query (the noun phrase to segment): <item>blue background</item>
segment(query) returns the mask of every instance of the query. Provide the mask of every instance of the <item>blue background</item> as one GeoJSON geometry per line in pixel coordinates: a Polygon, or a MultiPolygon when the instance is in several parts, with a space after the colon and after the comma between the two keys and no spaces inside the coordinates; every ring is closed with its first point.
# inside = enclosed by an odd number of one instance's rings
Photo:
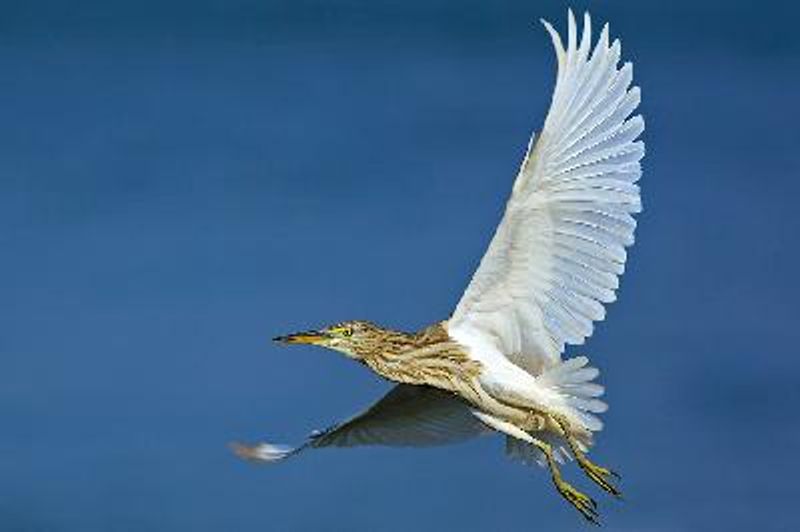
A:
{"type": "MultiPolygon", "coordinates": [[[[499,437],[430,450],[367,449],[317,452],[272,468],[239,462],[225,446],[231,439],[291,441],[360,409],[388,390],[388,384],[336,354],[308,348],[283,349],[268,342],[276,334],[351,318],[366,318],[412,330],[448,316],[469,278],[501,213],[529,133],[541,126],[554,81],[554,57],[539,16],[566,29],[564,2],[322,1],[226,1],[160,2],[4,2],[0,11],[0,295],[0,530],[581,530],[585,525],[555,494],[545,473],[506,461],[499,437]]],[[[569,353],[588,353],[602,370],[611,407],[594,456],[624,473],[625,503],[598,496],[607,530],[791,530],[796,523],[800,390],[798,346],[798,244],[800,38],[789,2],[591,2],[596,24],[609,19],[642,88],[648,152],[642,184],[645,208],[618,301],[588,344],[569,353]]],[[[588,488],[572,467],[566,475],[588,488]]]]}

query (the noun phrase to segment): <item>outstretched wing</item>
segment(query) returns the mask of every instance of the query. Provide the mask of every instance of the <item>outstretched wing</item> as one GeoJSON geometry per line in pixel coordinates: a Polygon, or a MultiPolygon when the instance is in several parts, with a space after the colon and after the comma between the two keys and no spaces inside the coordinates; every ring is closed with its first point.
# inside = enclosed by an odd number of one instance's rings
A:
{"type": "Polygon", "coordinates": [[[369,445],[422,447],[448,444],[463,441],[480,434],[491,432],[471,412],[466,404],[451,394],[433,388],[400,384],[394,387],[382,398],[364,412],[322,431],[313,433],[305,443],[295,448],[265,443],[249,446],[233,444],[234,451],[244,458],[265,462],[278,461],[311,448],[334,447],[349,447],[369,445]]]}
{"type": "Polygon", "coordinates": [[[622,45],[617,39],[610,46],[608,24],[604,27],[592,51],[591,18],[586,14],[579,46],[574,16],[569,10],[567,47],[549,23],[542,21],[552,39],[558,62],[558,74],[551,104],[541,135],[530,143],[501,222],[481,263],[449,322],[449,330],[473,337],[477,334],[523,368],[534,374],[558,362],[566,344],[581,344],[593,331],[593,322],[605,319],[604,303],[614,302],[619,277],[623,272],[626,259],[625,247],[633,244],[635,225],[632,214],[641,211],[639,188],[635,183],[640,178],[644,144],[636,140],[645,129],[642,116],[632,116],[640,101],[639,87],[631,87],[632,66],[629,62],[618,68],[622,45]]]}

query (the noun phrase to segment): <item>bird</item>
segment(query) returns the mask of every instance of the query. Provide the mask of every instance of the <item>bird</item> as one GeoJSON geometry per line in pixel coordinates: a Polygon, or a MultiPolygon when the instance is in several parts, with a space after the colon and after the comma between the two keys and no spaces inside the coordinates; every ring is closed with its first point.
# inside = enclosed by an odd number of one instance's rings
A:
{"type": "Polygon", "coordinates": [[[541,21],[552,42],[558,64],[550,106],[541,132],[531,136],[500,222],[480,263],[450,317],[415,332],[398,331],[366,320],[342,321],[326,327],[275,337],[277,343],[317,345],[343,354],[397,385],[388,394],[367,410],[326,430],[315,432],[298,448],[266,443],[232,445],[239,456],[262,463],[276,462],[314,448],[372,444],[393,445],[437,445],[489,433],[505,435],[508,455],[547,468],[556,491],[590,523],[600,523],[597,502],[565,480],[560,468],[573,459],[588,478],[611,496],[622,498],[617,473],[590,460],[588,453],[603,425],[599,415],[607,410],[604,386],[597,382],[599,373],[586,356],[566,357],[566,346],[582,345],[592,335],[595,323],[606,319],[606,305],[614,301],[637,224],[634,215],[642,211],[639,182],[642,172],[644,119],[636,112],[641,100],[640,88],[633,85],[633,64],[621,61],[621,42],[611,39],[608,23],[594,40],[591,16],[584,12],[581,34],[571,8],[567,13],[566,42],[548,21],[541,21]]]}

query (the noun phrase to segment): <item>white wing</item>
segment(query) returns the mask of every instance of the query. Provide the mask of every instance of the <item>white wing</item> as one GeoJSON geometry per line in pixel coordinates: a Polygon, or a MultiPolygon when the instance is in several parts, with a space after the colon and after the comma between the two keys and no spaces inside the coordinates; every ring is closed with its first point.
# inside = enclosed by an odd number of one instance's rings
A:
{"type": "Polygon", "coordinates": [[[558,362],[566,344],[581,344],[593,331],[593,322],[605,319],[604,303],[612,302],[626,261],[625,247],[633,244],[635,224],[632,214],[641,211],[639,188],[635,183],[641,175],[640,160],[644,154],[644,143],[636,140],[645,128],[641,115],[629,118],[640,102],[639,87],[630,88],[633,67],[629,62],[618,68],[621,50],[618,39],[609,45],[608,24],[604,27],[592,52],[591,20],[587,13],[579,46],[574,16],[569,10],[567,48],[549,23],[542,21],[552,39],[559,64],[556,85],[544,127],[537,141],[531,140],[503,218],[481,263],[449,322],[449,329],[481,336],[518,365],[534,374],[558,362]]]}
{"type": "Polygon", "coordinates": [[[396,386],[367,410],[326,430],[313,433],[307,442],[295,448],[266,443],[250,446],[233,444],[234,451],[244,458],[264,462],[275,462],[311,448],[334,447],[349,447],[369,445],[422,447],[456,443],[491,431],[472,414],[468,406],[452,394],[429,387],[405,385],[396,386]]]}

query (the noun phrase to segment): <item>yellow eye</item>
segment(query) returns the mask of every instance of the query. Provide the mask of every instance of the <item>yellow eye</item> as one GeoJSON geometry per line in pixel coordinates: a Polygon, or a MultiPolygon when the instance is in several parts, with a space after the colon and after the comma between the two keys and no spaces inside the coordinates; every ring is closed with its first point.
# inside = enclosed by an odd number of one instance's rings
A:
{"type": "Polygon", "coordinates": [[[352,336],[353,332],[352,328],[344,326],[332,328],[329,331],[334,334],[346,337],[352,336]]]}

